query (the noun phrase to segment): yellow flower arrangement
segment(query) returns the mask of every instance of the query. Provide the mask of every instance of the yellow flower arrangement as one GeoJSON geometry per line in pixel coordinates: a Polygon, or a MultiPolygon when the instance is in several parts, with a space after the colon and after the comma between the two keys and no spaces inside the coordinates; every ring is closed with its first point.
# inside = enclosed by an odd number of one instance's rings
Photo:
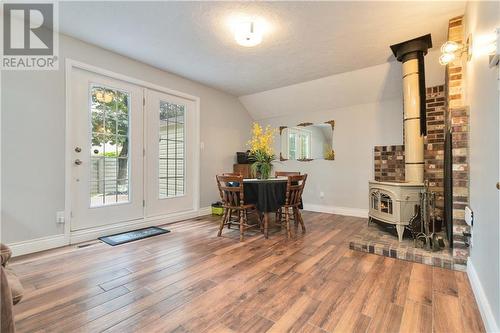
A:
{"type": "Polygon", "coordinates": [[[258,123],[254,123],[252,130],[252,137],[248,144],[250,148],[251,153],[255,153],[259,151],[265,153],[269,155],[273,155],[273,150],[274,136],[276,133],[276,129],[270,127],[269,124],[264,130],[258,123]]]}
{"type": "Polygon", "coordinates": [[[274,136],[276,133],[276,129],[271,128],[268,124],[264,130],[258,123],[254,123],[252,130],[252,137],[248,144],[250,151],[249,157],[254,162],[251,166],[251,170],[254,177],[259,177],[265,179],[269,178],[272,167],[272,162],[275,158],[273,150],[274,136]]]}

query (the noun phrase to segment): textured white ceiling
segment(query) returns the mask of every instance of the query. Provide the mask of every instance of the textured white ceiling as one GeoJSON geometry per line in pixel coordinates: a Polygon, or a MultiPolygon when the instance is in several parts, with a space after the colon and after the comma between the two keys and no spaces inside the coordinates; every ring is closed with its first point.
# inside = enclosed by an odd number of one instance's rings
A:
{"type": "Polygon", "coordinates": [[[432,32],[434,45],[439,46],[446,38],[448,18],[464,13],[464,2],[437,1],[429,2],[111,2],[60,2],[60,32],[166,70],[209,85],[239,96],[267,90],[379,64],[392,60],[389,45],[432,32]],[[251,48],[241,47],[235,43],[229,25],[231,19],[240,15],[258,16],[269,22],[269,29],[261,45],[251,48]]]}

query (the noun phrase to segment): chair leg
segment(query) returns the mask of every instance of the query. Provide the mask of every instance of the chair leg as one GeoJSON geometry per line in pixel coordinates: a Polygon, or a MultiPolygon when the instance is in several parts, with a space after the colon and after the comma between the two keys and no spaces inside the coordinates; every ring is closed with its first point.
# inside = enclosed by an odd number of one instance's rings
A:
{"type": "Polygon", "coordinates": [[[291,237],[290,224],[290,220],[288,207],[286,208],[285,209],[285,216],[287,232],[287,238],[290,239],[291,237]]]}
{"type": "Polygon", "coordinates": [[[294,227],[297,228],[299,223],[298,216],[298,209],[297,207],[293,207],[294,224],[294,227]]]}
{"type": "Polygon", "coordinates": [[[229,230],[231,227],[231,221],[233,210],[231,209],[229,209],[228,218],[227,225],[229,230]]]}
{"type": "Polygon", "coordinates": [[[228,209],[224,209],[224,211],[220,224],[218,233],[218,237],[220,237],[222,233],[223,228],[226,220],[226,218],[228,215],[228,211],[231,211],[228,209]]]}
{"type": "Polygon", "coordinates": [[[244,239],[244,211],[240,210],[239,212],[239,216],[240,234],[240,241],[243,241],[244,239]]]}
{"type": "Polygon", "coordinates": [[[300,224],[302,228],[302,232],[304,232],[305,234],[306,230],[305,225],[301,214],[299,208],[297,208],[297,214],[299,221],[300,224]]]}

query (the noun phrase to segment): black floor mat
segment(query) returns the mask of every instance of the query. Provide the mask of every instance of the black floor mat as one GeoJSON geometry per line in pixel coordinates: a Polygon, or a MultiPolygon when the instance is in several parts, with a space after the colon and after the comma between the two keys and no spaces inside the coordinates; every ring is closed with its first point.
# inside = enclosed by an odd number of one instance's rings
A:
{"type": "Polygon", "coordinates": [[[157,227],[150,227],[127,232],[112,235],[108,236],[100,237],[98,239],[108,244],[113,246],[122,244],[142,239],[162,234],[169,233],[171,230],[164,229],[157,227]]]}

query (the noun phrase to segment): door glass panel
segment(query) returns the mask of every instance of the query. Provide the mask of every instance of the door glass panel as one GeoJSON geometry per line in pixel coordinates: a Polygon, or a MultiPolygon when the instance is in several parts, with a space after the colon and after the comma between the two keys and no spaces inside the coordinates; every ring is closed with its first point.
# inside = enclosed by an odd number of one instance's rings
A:
{"type": "Polygon", "coordinates": [[[129,116],[130,110],[128,93],[106,87],[93,85],[90,92],[91,118],[91,151],[90,206],[95,207],[111,204],[129,202],[129,182],[128,177],[129,173],[129,116]]]}
{"type": "Polygon", "coordinates": [[[185,131],[185,106],[168,102],[160,101],[159,112],[159,118],[160,122],[159,131],[159,171],[158,175],[159,181],[159,199],[184,195],[185,177],[184,159],[185,143],[184,135],[185,131]]]}

